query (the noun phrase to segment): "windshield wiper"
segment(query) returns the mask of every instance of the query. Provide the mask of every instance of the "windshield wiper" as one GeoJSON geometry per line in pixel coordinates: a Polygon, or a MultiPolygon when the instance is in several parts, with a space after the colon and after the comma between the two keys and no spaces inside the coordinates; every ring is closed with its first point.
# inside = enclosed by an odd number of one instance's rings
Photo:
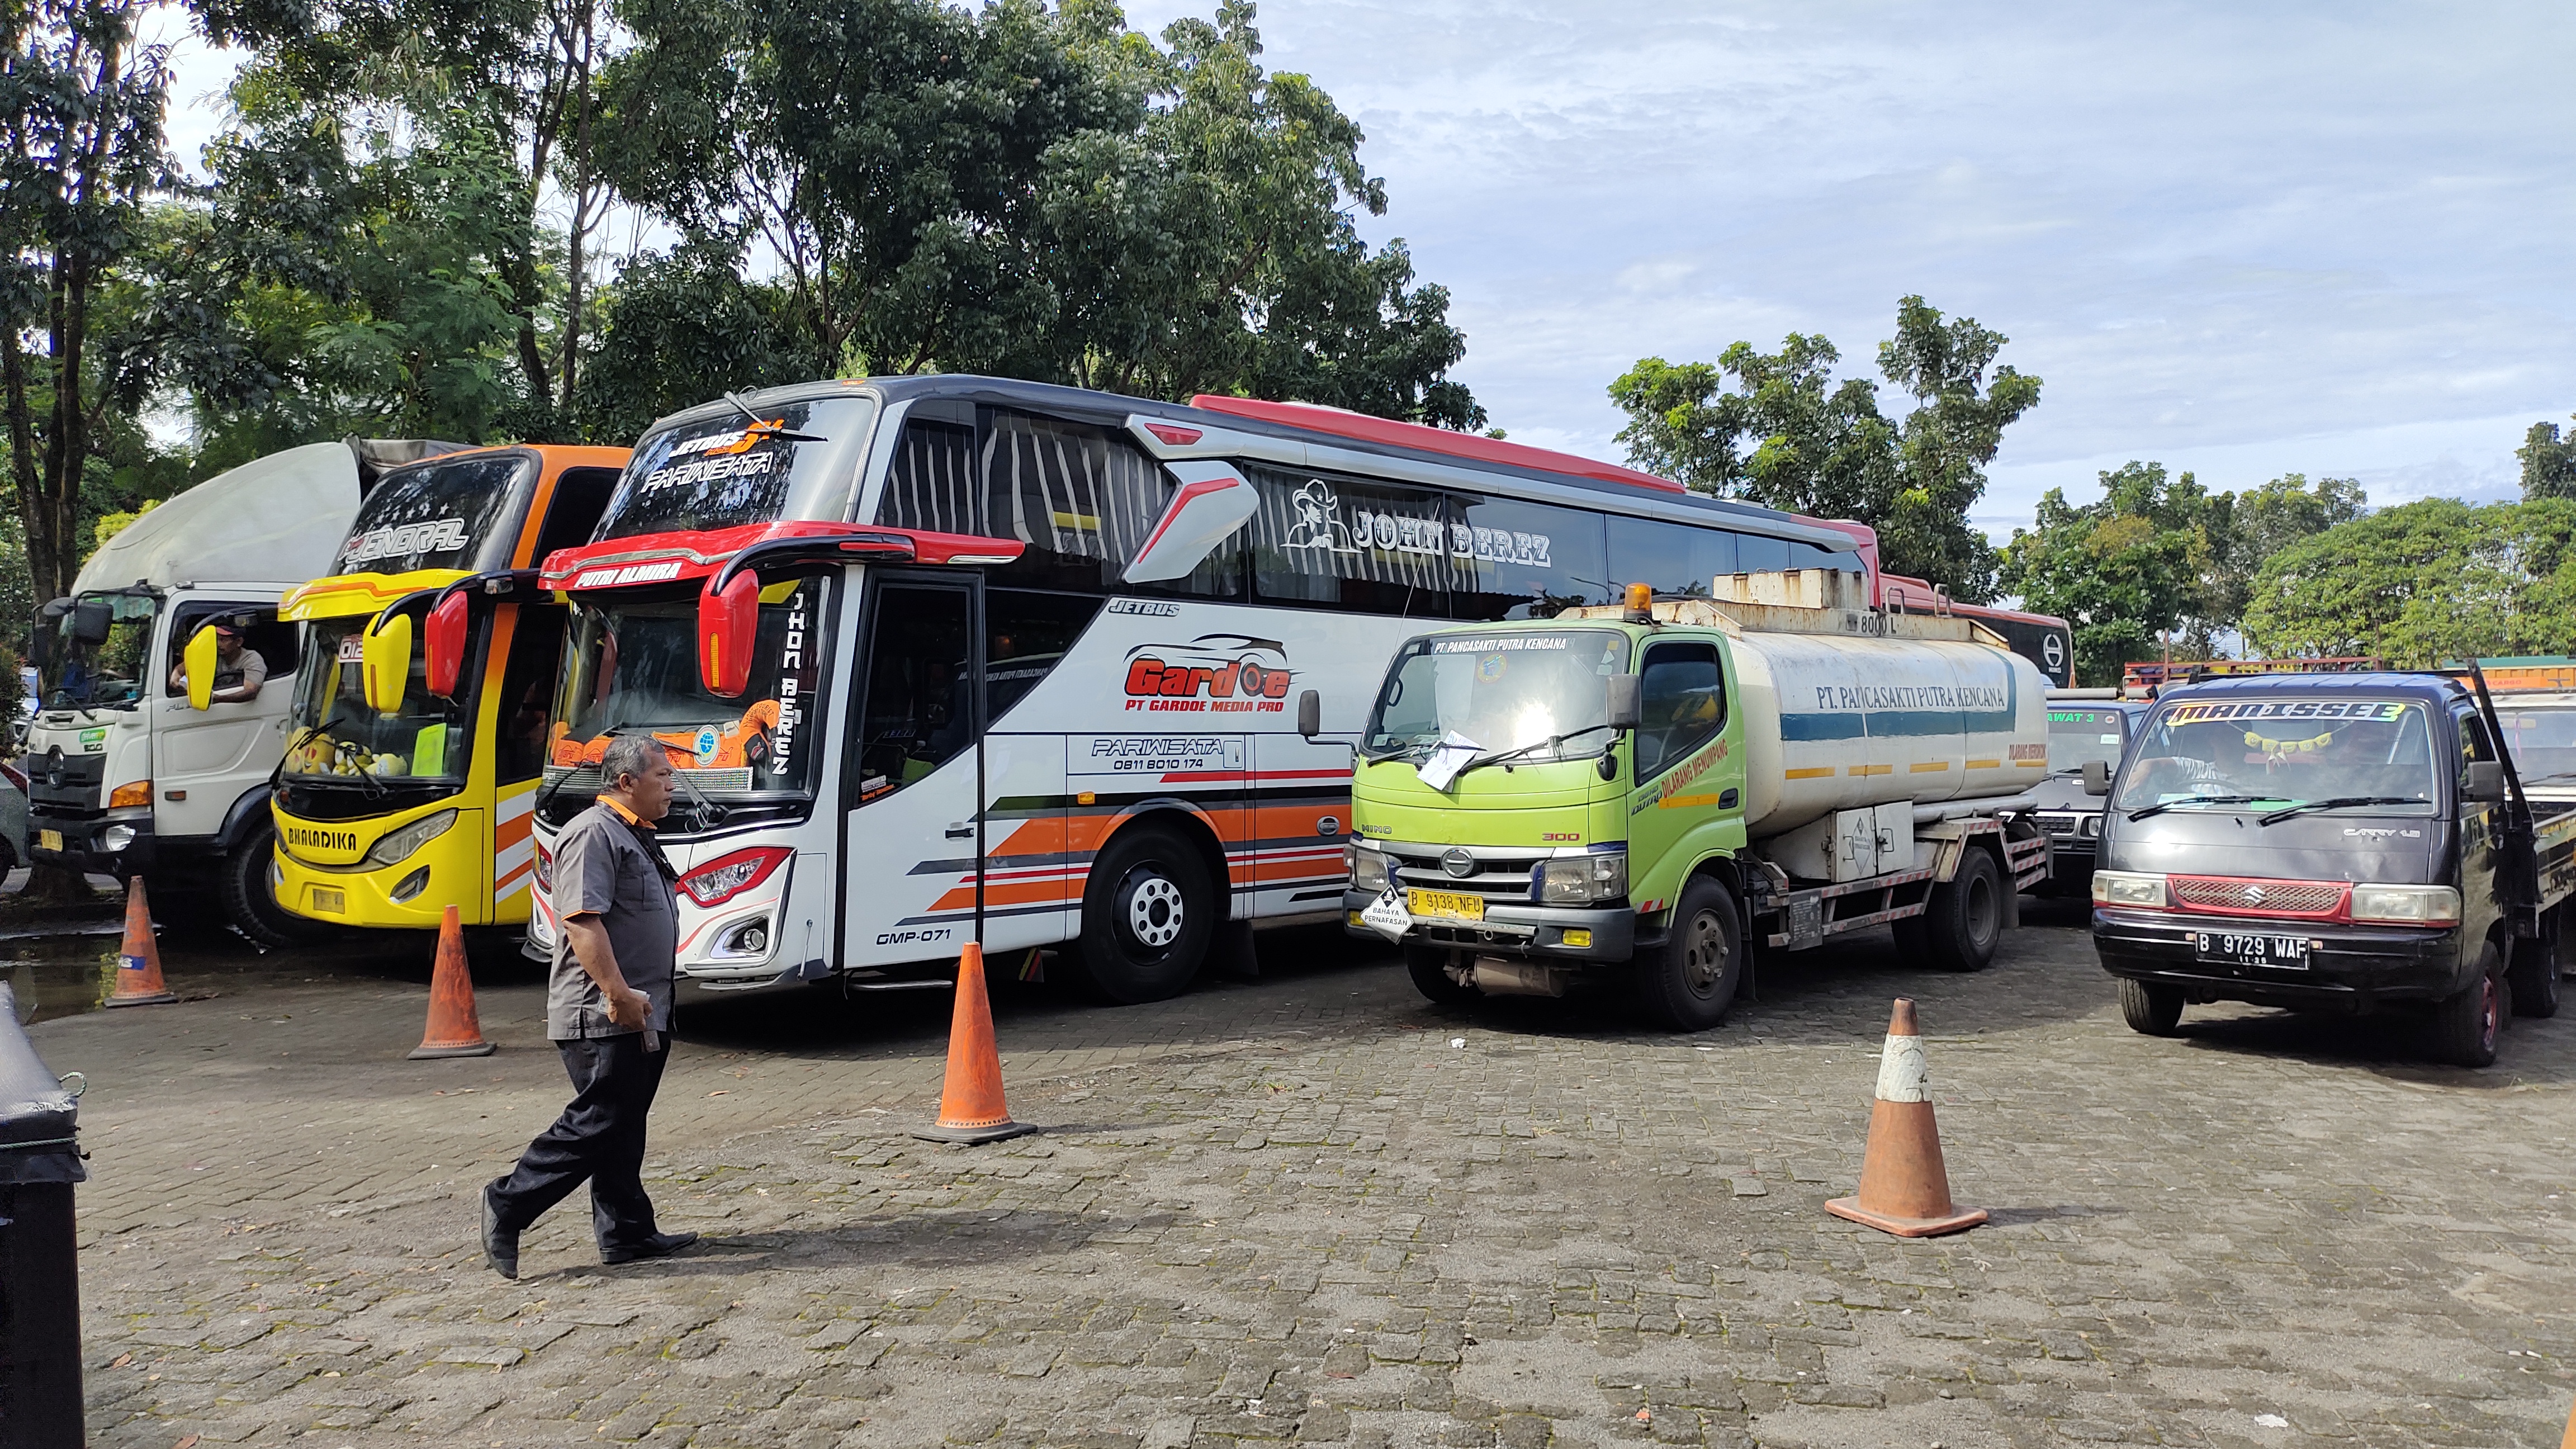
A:
{"type": "Polygon", "coordinates": [[[2228,795],[2200,795],[2156,804],[2129,813],[2126,818],[2133,822],[2162,813],[2179,806],[2206,804],[2235,804],[2250,803],[2266,797],[2240,794],[2228,795]]]}
{"type": "Polygon", "coordinates": [[[2302,813],[2320,810],[2388,804],[2414,804],[2427,803],[2416,797],[2370,796],[2342,796],[2295,804],[2286,808],[2265,813],[2258,818],[2258,824],[2266,826],[2302,813]]]}
{"type": "Polygon", "coordinates": [[[676,780],[687,789],[694,802],[695,810],[702,829],[720,826],[729,814],[728,810],[709,799],[688,777],[689,771],[675,769],[673,773],[676,780]]]}
{"type": "Polygon", "coordinates": [[[1458,773],[1462,774],[1484,765],[1507,763],[1512,760],[1524,757],[1542,749],[1560,749],[1564,741],[1586,734],[1611,729],[1609,724],[1598,724],[1561,735],[1552,735],[1541,741],[1498,754],[1474,758],[1461,767],[1458,773]]]}
{"type": "Polygon", "coordinates": [[[830,440],[824,436],[787,430],[782,421],[775,423],[763,418],[745,402],[732,392],[725,392],[721,396],[751,420],[752,425],[744,430],[746,436],[795,442],[826,442],[830,440]]]}

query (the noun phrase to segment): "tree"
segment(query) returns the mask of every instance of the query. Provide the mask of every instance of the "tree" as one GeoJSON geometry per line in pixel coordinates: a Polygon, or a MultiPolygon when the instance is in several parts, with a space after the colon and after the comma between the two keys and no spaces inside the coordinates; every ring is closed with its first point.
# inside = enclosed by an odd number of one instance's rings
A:
{"type": "Polygon", "coordinates": [[[151,374],[148,353],[99,338],[93,307],[135,238],[141,206],[166,179],[161,125],[168,78],[166,48],[138,43],[133,28],[147,7],[142,0],[32,0],[0,19],[8,59],[0,65],[0,394],[31,582],[41,598],[68,593],[83,553],[79,512],[83,484],[120,419],[138,412],[151,374]]]}
{"type": "Polygon", "coordinates": [[[2551,421],[2535,422],[2527,432],[2524,445],[2515,451],[2521,465],[2520,481],[2523,498],[2528,501],[2544,498],[2576,498],[2576,435],[2562,440],[2560,427],[2551,421]]]}
{"type": "Polygon", "coordinates": [[[622,270],[607,299],[606,322],[581,372],[576,408],[583,433],[598,439],[634,440],[657,418],[723,394],[811,378],[805,339],[790,316],[791,300],[784,287],[744,280],[739,249],[721,242],[699,241],[637,259],[622,270]]]}
{"type": "Polygon", "coordinates": [[[2291,544],[2266,562],[2256,577],[2244,620],[2247,636],[2264,654],[2375,655],[2403,668],[2480,655],[2562,652],[2576,628],[2576,572],[2567,568],[2576,547],[2576,500],[2545,498],[2530,502],[2477,507],[2448,498],[2424,500],[2383,510],[2291,544]]]}
{"type": "Polygon", "coordinates": [[[2215,635],[2240,626],[2257,573],[2265,561],[2292,544],[2364,515],[2367,499],[2357,480],[2321,478],[2312,487],[2303,473],[2290,473],[2238,494],[2216,494],[2209,499],[2208,531],[2212,555],[2186,636],[2196,658],[2215,652],[2215,635]]]}
{"type": "Polygon", "coordinates": [[[2050,489],[2040,502],[2034,530],[2017,530],[2002,552],[2001,581],[2004,591],[2020,594],[2024,607],[2068,619],[2073,633],[2076,678],[2093,684],[2118,679],[2124,662],[2153,656],[2158,635],[2175,632],[2204,607],[2204,582],[2218,549],[2212,536],[2213,502],[2190,473],[2170,481],[2162,464],[2133,462],[2099,475],[2104,495],[2097,503],[2069,505],[2062,489],[2050,489]]]}
{"type": "Polygon", "coordinates": [[[2038,402],[2041,380],[1995,362],[2008,339],[1968,318],[1949,320],[1916,295],[1899,303],[1895,336],[1878,347],[1879,374],[1915,402],[1902,422],[1891,422],[1880,410],[1877,387],[1863,379],[1832,380],[1839,353],[1825,337],[1791,334],[1774,355],[1737,341],[1713,365],[1646,358],[1610,385],[1610,396],[1630,419],[1619,435],[1634,464],[1675,478],[1700,491],[1813,515],[1856,519],[1878,529],[1886,568],[1948,585],[1954,596],[1974,602],[1993,598],[1995,553],[1966,515],[1981,495],[2004,429],[2038,402]]]}

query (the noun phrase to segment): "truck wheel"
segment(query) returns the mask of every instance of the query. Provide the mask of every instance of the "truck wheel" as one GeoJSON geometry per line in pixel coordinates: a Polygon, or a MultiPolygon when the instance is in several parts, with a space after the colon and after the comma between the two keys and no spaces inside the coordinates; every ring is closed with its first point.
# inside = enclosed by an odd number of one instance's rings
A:
{"type": "Polygon", "coordinates": [[[1741,983],[1744,950],[1738,909],[1729,891],[1717,881],[1701,875],[1686,885],[1674,910],[1664,946],[1657,950],[1639,953],[1633,965],[1633,983],[1640,1013],[1653,1023],[1673,1030],[1694,1031],[1712,1027],[1724,1021],[1741,983]]]}
{"type": "Polygon", "coordinates": [[[2508,972],[2512,1011],[2515,1015],[2540,1019],[2552,1018],[2558,1010],[2560,986],[2559,923],[2552,919],[2544,925],[2543,933],[2539,938],[2512,942],[2512,965],[2508,972]]]}
{"type": "Polygon", "coordinates": [[[1450,1007],[1467,1005],[1479,999],[1481,993],[1472,986],[1461,984],[1449,976],[1443,968],[1453,954],[1449,949],[1418,943],[1407,943],[1403,949],[1408,976],[1422,996],[1435,1005],[1450,1007]]]}
{"type": "Polygon", "coordinates": [[[2133,1031],[2152,1036],[2167,1037],[2175,1035],[2185,1006],[2185,993],[2178,987],[2152,985],[2134,980],[2122,979],[2119,988],[2120,1003],[2125,1021],[2133,1031]]]}
{"type": "Polygon", "coordinates": [[[2509,1009],[2506,999],[2508,989],[2501,972],[2494,970],[2494,953],[2490,947],[2481,957],[2481,974],[2471,986],[2438,1004],[2432,1022],[2432,1053],[2441,1061],[2464,1067],[2483,1067],[2494,1063],[2504,1017],[2509,1009]]]}
{"type": "Polygon", "coordinates": [[[221,859],[216,887],[225,915],[248,939],[270,948],[289,948],[314,943],[328,934],[331,928],[285,909],[276,901],[271,883],[276,844],[274,826],[263,818],[251,827],[221,859]]]}
{"type": "Polygon", "coordinates": [[[1925,942],[1936,965],[1945,970],[1966,972],[1980,970],[1990,963],[1999,943],[2005,917],[2004,887],[1992,853],[1973,846],[1966,848],[1953,881],[1932,888],[1923,918],[1925,942]]]}
{"type": "Polygon", "coordinates": [[[1220,903],[1198,851],[1169,829],[1141,825],[1118,833],[1094,861],[1085,891],[1080,947],[1075,960],[1084,981],[1095,994],[1115,1003],[1132,1004],[1168,999],[1184,990],[1198,973],[1216,924],[1220,903]]]}

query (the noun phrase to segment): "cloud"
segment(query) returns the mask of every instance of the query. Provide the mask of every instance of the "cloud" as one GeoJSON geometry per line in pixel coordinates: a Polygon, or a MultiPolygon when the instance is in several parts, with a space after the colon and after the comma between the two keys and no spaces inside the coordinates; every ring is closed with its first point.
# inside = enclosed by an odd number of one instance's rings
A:
{"type": "MultiPolygon", "coordinates": [[[[1271,67],[1313,75],[1370,133],[1364,159],[1388,180],[1394,206],[1371,233],[1408,239],[1423,276],[1449,286],[1471,349],[1460,373],[1513,436],[1615,457],[1605,384],[1639,355],[1710,359],[1730,341],[1822,332],[1862,371],[1906,292],[2010,334],[2006,360],[2047,380],[2043,403],[2011,433],[1980,517],[2023,518],[2046,486],[2088,490],[2095,470],[2135,456],[2200,467],[2212,487],[2240,487],[2282,471],[2362,474],[2377,494],[2511,490],[2511,450],[2530,421],[2576,410],[2576,362],[2566,281],[2576,257],[2575,91],[2562,83],[2576,10],[2546,4],[2041,7],[2005,3],[1685,7],[1631,0],[1551,5],[1440,0],[1270,0],[1259,16],[1271,67]]],[[[1141,26],[1193,7],[1132,5],[1141,26]]]]}

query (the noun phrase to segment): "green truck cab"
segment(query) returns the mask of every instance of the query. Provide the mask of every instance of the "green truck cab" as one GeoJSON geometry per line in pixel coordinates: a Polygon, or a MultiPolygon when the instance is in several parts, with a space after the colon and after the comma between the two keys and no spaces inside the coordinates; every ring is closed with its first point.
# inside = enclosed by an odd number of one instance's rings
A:
{"type": "MultiPolygon", "coordinates": [[[[1399,943],[1414,983],[1436,1003],[1503,994],[1561,996],[1582,988],[1624,988],[1646,1019],[1679,1030],[1722,1021],[1741,984],[1748,947],[1798,949],[1847,931],[1886,922],[1949,965],[1981,967],[2013,918],[2012,885],[2034,883],[2047,869],[2048,838],[2000,792],[2038,779],[1976,779],[1981,747],[2000,765],[2013,738],[2045,739],[2044,679],[2009,674],[2011,654],[1973,641],[1959,620],[1924,630],[1866,611],[1632,601],[1626,606],[1574,610],[1548,621],[1450,627],[1413,638],[1395,652],[1356,749],[1345,929],[1399,943]],[[1842,714],[1814,707],[1812,673],[1826,667],[1851,680],[1926,669],[1956,680],[1942,650],[1970,650],[2015,692],[2003,731],[1870,736],[1867,709],[1836,738],[1842,714]],[[1833,626],[1900,636],[1788,639],[1745,630],[1743,621],[1819,636],[1833,626]]],[[[1910,696],[1883,704],[1959,703],[1953,684],[1910,696]]],[[[1934,710],[1879,709],[1884,729],[1934,710]]]]}

